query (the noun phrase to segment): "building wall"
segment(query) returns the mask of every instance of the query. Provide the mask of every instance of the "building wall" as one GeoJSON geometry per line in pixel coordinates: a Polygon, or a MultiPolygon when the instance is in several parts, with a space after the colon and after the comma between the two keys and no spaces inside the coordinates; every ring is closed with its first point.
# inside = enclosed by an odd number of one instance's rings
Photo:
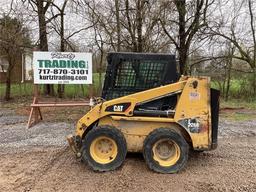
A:
{"type": "MultiPolygon", "coordinates": [[[[15,64],[11,74],[11,82],[14,83],[18,83],[22,82],[23,79],[26,80],[25,77],[29,74],[26,74],[26,72],[25,68],[27,65],[28,64],[24,63],[24,67],[23,69],[22,64],[23,60],[25,61],[25,60],[26,56],[24,57],[23,58],[22,57],[22,54],[17,53],[17,54],[14,61],[15,61],[15,64]],[[22,73],[22,70],[24,70],[24,73],[22,73]],[[24,78],[22,78],[22,75],[24,75],[24,78]]],[[[5,63],[5,67],[4,65],[5,70],[4,71],[0,71],[0,83],[5,83],[6,79],[6,69],[7,71],[6,60],[7,62],[6,58],[2,58],[0,61],[0,65],[4,63],[5,63]]],[[[28,61],[30,60],[28,59],[27,59],[28,61]]],[[[8,61],[7,64],[8,66],[8,61]]]]}
{"type": "Polygon", "coordinates": [[[33,68],[32,63],[33,55],[32,57],[32,52],[28,52],[24,54],[23,56],[23,60],[24,64],[23,62],[24,69],[23,67],[24,73],[24,81],[29,81],[33,80],[33,74],[32,72],[33,68]]]}
{"type": "Polygon", "coordinates": [[[1,70],[0,75],[0,83],[1,83],[5,82],[6,76],[6,72],[2,72],[1,70]]]}

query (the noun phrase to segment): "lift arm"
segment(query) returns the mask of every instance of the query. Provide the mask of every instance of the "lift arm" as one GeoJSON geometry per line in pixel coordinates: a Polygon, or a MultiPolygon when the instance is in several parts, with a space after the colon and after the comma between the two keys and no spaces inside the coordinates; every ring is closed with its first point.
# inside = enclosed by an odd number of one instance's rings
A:
{"type": "Polygon", "coordinates": [[[129,116],[133,116],[134,107],[137,105],[141,104],[170,95],[178,93],[182,91],[187,82],[187,80],[181,80],[179,82],[159,87],[140,92],[125,96],[111,100],[98,104],[95,106],[85,115],[78,121],[76,131],[76,135],[82,136],[84,132],[88,127],[101,118],[105,116],[114,114],[119,115],[129,116]]]}

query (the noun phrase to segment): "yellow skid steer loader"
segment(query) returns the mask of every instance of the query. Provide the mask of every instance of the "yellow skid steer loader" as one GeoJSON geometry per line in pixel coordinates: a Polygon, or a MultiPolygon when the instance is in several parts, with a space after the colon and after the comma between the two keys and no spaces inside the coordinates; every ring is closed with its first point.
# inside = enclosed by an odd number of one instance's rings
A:
{"type": "Polygon", "coordinates": [[[76,128],[75,135],[68,136],[68,141],[71,147],[78,157],[81,157],[94,171],[106,171],[113,170],[121,166],[125,159],[127,152],[142,152],[147,165],[151,169],[157,172],[164,173],[175,173],[183,168],[187,162],[190,148],[194,150],[201,151],[215,149],[217,146],[219,95],[219,91],[210,88],[210,77],[193,77],[183,76],[179,78],[176,68],[177,68],[174,55],[158,54],[112,53],[108,54],[108,63],[102,95],[101,99],[95,99],[95,103],[91,110],[78,121],[76,128]]]}

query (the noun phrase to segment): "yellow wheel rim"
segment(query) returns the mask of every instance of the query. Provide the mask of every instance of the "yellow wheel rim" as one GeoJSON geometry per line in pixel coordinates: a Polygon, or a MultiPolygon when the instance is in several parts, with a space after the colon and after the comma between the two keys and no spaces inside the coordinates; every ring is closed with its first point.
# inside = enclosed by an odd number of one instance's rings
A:
{"type": "Polygon", "coordinates": [[[100,137],[95,138],[91,144],[90,149],[90,154],[93,159],[98,163],[102,164],[106,164],[111,162],[116,158],[118,151],[117,145],[115,141],[112,139],[108,137],[104,136],[100,136],[100,137]]]}
{"type": "Polygon", "coordinates": [[[153,159],[158,162],[160,166],[167,167],[174,165],[179,159],[180,157],[180,152],[181,154],[180,148],[177,143],[171,140],[167,139],[161,139],[154,144],[152,149],[153,153],[153,159]]]}

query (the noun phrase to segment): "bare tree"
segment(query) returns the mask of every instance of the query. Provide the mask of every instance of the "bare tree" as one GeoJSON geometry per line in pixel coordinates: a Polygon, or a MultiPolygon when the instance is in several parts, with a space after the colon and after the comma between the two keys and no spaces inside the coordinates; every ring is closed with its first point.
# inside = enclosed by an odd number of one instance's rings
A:
{"type": "MultiPolygon", "coordinates": [[[[230,22],[224,20],[224,17],[220,17],[219,21],[214,20],[209,27],[207,34],[218,38],[227,40],[235,47],[236,51],[233,55],[233,58],[243,61],[247,62],[250,67],[253,78],[252,83],[253,91],[253,95],[256,96],[256,45],[255,22],[255,7],[256,9],[255,3],[251,0],[244,0],[238,2],[233,0],[233,4],[229,6],[234,6],[233,14],[230,22]],[[247,8],[247,13],[249,13],[249,18],[247,14],[242,15],[247,8]],[[250,21],[247,23],[244,21],[250,21]]],[[[221,3],[220,5],[220,9],[225,8],[221,3]]]]}
{"type": "Polygon", "coordinates": [[[168,37],[175,46],[178,52],[179,56],[180,74],[187,74],[188,55],[191,43],[195,35],[203,28],[207,26],[207,12],[210,5],[212,5],[214,0],[198,0],[194,1],[178,0],[172,1],[163,1],[162,8],[162,13],[159,18],[164,31],[168,37]]]}
{"type": "MultiPolygon", "coordinates": [[[[119,0],[115,0],[115,13],[116,19],[117,35],[117,51],[120,51],[121,49],[121,33],[120,18],[120,8],[119,10],[120,4],[119,5],[120,1],[119,0]]],[[[102,46],[99,46],[100,49],[102,46]]],[[[96,34],[96,31],[95,32],[96,34]]]]}
{"type": "Polygon", "coordinates": [[[92,15],[94,15],[94,24],[97,24],[97,29],[101,31],[102,39],[105,45],[105,48],[110,50],[117,51],[149,52],[165,52],[169,50],[170,45],[170,41],[168,38],[166,41],[166,36],[162,30],[158,22],[158,18],[160,11],[159,3],[155,1],[135,0],[114,0],[116,1],[107,0],[103,2],[94,0],[79,0],[79,5],[82,10],[87,17],[87,22],[92,23],[92,15]]]}
{"type": "Polygon", "coordinates": [[[235,48],[232,43],[228,42],[228,44],[227,48],[228,48],[227,52],[227,56],[225,62],[226,60],[225,67],[225,90],[224,95],[225,101],[228,101],[229,97],[230,86],[231,82],[231,74],[232,70],[233,58],[235,52],[235,48]]]}
{"type": "Polygon", "coordinates": [[[28,29],[24,26],[23,22],[19,20],[16,18],[12,18],[8,16],[4,16],[4,17],[0,19],[0,52],[2,55],[6,55],[8,63],[7,73],[6,78],[5,100],[10,100],[11,94],[11,80],[12,72],[16,64],[18,63],[17,58],[22,54],[24,47],[29,47],[31,42],[28,33],[28,29]]]}
{"type": "MultiPolygon", "coordinates": [[[[28,4],[33,10],[37,15],[39,28],[39,49],[42,51],[48,51],[48,47],[47,28],[47,24],[49,24],[53,19],[57,18],[60,14],[56,14],[49,18],[46,17],[47,12],[54,1],[55,0],[21,0],[25,3],[27,2],[28,4]]],[[[53,85],[51,85],[47,84],[46,86],[45,84],[45,94],[50,95],[54,95],[54,89],[53,85]]]]}
{"type": "MultiPolygon", "coordinates": [[[[55,21],[53,27],[55,31],[59,34],[60,40],[60,49],[58,49],[62,52],[63,52],[67,51],[65,49],[66,46],[65,45],[66,43],[64,33],[64,21],[65,11],[67,4],[68,0],[64,0],[63,4],[60,6],[59,6],[53,2],[52,3],[52,7],[56,8],[60,17],[60,24],[58,30],[57,28],[58,24],[55,21]]],[[[57,93],[58,93],[58,97],[61,98],[63,97],[64,93],[65,86],[62,84],[58,84],[57,93]]],[[[54,18],[54,14],[55,15],[53,10],[52,9],[52,14],[54,18]]]]}

